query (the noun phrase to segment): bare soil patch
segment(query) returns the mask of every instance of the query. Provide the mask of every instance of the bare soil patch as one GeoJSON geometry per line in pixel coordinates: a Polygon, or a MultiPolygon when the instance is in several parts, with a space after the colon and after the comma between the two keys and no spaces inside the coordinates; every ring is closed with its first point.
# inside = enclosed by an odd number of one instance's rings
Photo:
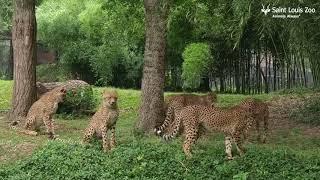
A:
{"type": "Polygon", "coordinates": [[[269,119],[270,123],[269,127],[271,132],[276,131],[280,130],[289,132],[294,129],[298,129],[301,130],[302,134],[307,136],[314,137],[320,137],[320,126],[313,126],[301,123],[299,123],[292,119],[290,119],[290,113],[304,106],[306,101],[310,98],[312,98],[318,94],[314,94],[314,95],[303,96],[299,97],[295,96],[286,96],[273,98],[269,103],[269,107],[270,115],[269,119]]]}

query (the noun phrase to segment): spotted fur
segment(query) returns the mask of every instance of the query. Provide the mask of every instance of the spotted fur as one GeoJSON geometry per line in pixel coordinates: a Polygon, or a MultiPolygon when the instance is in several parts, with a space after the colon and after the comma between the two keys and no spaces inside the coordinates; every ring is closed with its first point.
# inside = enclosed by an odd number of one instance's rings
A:
{"type": "Polygon", "coordinates": [[[213,130],[223,132],[225,135],[225,142],[227,158],[232,159],[231,149],[232,145],[231,143],[233,140],[240,155],[243,155],[245,150],[243,147],[243,139],[241,135],[247,132],[252,125],[253,121],[253,115],[252,111],[253,103],[252,101],[246,101],[246,106],[239,107],[230,109],[226,109],[215,107],[210,107],[199,105],[188,106],[182,109],[175,122],[174,128],[172,132],[162,137],[166,140],[175,137],[178,132],[180,127],[180,122],[184,126],[185,138],[183,145],[183,151],[187,156],[191,156],[191,146],[196,142],[198,135],[200,126],[204,127],[207,130],[213,130]]]}
{"type": "Polygon", "coordinates": [[[165,130],[171,125],[177,116],[180,112],[182,108],[188,106],[193,105],[197,105],[212,106],[214,102],[218,101],[217,100],[217,96],[214,92],[210,92],[209,94],[203,95],[187,94],[183,94],[167,96],[165,100],[166,117],[162,125],[157,128],[154,129],[155,133],[160,136],[161,135],[162,135],[165,130]]]}
{"type": "Polygon", "coordinates": [[[103,100],[101,105],[97,112],[94,114],[90,121],[89,125],[85,131],[83,142],[87,143],[90,142],[93,137],[102,138],[103,144],[103,148],[105,152],[112,148],[116,146],[115,129],[116,123],[118,119],[119,113],[117,102],[118,96],[117,92],[113,90],[114,91],[105,91],[103,94],[103,100]],[[110,143],[108,138],[107,133],[110,129],[111,134],[110,143]]]}
{"type": "MultiPolygon", "coordinates": [[[[252,109],[253,113],[253,117],[256,129],[258,134],[257,139],[260,142],[265,143],[268,135],[269,117],[269,109],[267,103],[264,102],[260,100],[251,98],[247,98],[241,103],[237,106],[231,108],[236,108],[234,109],[244,106],[244,108],[247,104],[246,103],[247,101],[251,102],[253,106],[252,109]],[[263,128],[263,130],[260,129],[263,128]]],[[[243,134],[245,135],[244,136],[249,133],[247,132],[243,134]]]]}
{"type": "MultiPolygon", "coordinates": [[[[49,139],[55,139],[56,137],[54,130],[54,121],[52,117],[56,112],[58,108],[58,104],[63,101],[64,98],[66,94],[66,89],[63,87],[57,87],[52,90],[46,93],[38,100],[32,105],[28,112],[25,123],[24,127],[21,129],[19,129],[19,132],[29,135],[38,135],[40,131],[40,126],[45,125],[49,139]]],[[[14,122],[10,125],[14,126],[18,125],[21,122],[14,122]]]]}

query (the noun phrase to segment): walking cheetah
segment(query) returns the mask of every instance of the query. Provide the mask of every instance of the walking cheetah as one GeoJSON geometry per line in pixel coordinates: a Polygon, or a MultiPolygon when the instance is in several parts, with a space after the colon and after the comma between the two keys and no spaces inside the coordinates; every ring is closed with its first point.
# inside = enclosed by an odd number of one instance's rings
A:
{"type": "Polygon", "coordinates": [[[165,100],[165,103],[166,117],[163,123],[160,127],[154,129],[154,131],[157,135],[161,136],[169,125],[169,130],[175,119],[175,117],[177,117],[183,107],[184,107],[192,105],[197,105],[212,106],[214,102],[218,101],[217,100],[217,95],[213,92],[209,92],[208,94],[204,95],[187,94],[183,94],[167,96],[165,100]]]}
{"type": "Polygon", "coordinates": [[[119,113],[118,107],[117,104],[118,95],[116,91],[115,90],[109,91],[106,90],[103,94],[103,97],[102,104],[98,110],[93,116],[90,121],[89,125],[85,131],[83,142],[88,143],[92,139],[95,134],[97,138],[102,138],[103,144],[103,149],[105,152],[111,148],[115,147],[116,145],[115,132],[115,126],[118,119],[119,113]],[[108,130],[112,131],[111,132],[111,141],[110,144],[107,135],[108,130]]]}
{"type": "Polygon", "coordinates": [[[222,132],[225,134],[225,143],[227,158],[229,159],[233,159],[231,151],[232,147],[231,141],[233,140],[239,153],[241,156],[244,154],[243,141],[241,135],[248,131],[248,129],[252,126],[253,120],[253,115],[252,111],[253,103],[252,101],[246,101],[244,106],[231,109],[226,109],[215,107],[211,107],[199,105],[188,106],[182,109],[175,122],[174,130],[169,134],[163,136],[164,139],[167,140],[174,137],[178,133],[180,126],[180,122],[184,126],[185,138],[183,145],[183,150],[187,157],[191,157],[191,146],[195,143],[198,136],[199,128],[201,126],[208,130],[214,130],[222,132]]]}
{"type": "MultiPolygon", "coordinates": [[[[56,137],[54,130],[54,121],[52,118],[53,116],[56,112],[58,108],[58,104],[63,101],[64,98],[66,94],[66,89],[63,87],[57,87],[52,90],[46,93],[38,100],[32,105],[28,112],[25,123],[23,129],[19,129],[19,132],[29,135],[38,135],[40,131],[40,126],[45,125],[49,139],[55,139],[56,137]]],[[[14,122],[10,125],[14,126],[19,124],[19,122],[14,122]]]]}

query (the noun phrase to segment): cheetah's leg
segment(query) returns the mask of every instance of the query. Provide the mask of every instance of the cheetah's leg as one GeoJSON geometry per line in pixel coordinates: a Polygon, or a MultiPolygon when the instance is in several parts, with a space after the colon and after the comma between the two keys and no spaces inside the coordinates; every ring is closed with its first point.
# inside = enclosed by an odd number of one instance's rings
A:
{"type": "Polygon", "coordinates": [[[95,129],[91,127],[88,127],[85,131],[84,135],[83,140],[82,142],[85,143],[89,143],[91,140],[95,132],[95,129]]]}
{"type": "Polygon", "coordinates": [[[196,142],[198,130],[198,126],[197,125],[193,123],[191,124],[192,123],[187,123],[185,127],[186,127],[185,134],[185,138],[183,146],[183,150],[185,154],[187,157],[191,157],[192,156],[191,152],[191,148],[194,143],[196,142]]]}
{"type": "Polygon", "coordinates": [[[45,126],[47,130],[47,133],[49,137],[49,139],[55,139],[56,137],[55,138],[54,125],[52,119],[52,117],[47,115],[43,117],[43,121],[45,126]]]}
{"type": "Polygon", "coordinates": [[[114,125],[111,129],[111,135],[110,148],[114,148],[116,145],[115,131],[115,127],[114,125]]]}
{"type": "Polygon", "coordinates": [[[34,116],[32,116],[28,118],[27,117],[25,125],[25,129],[29,130],[33,130],[34,128],[33,127],[35,123],[36,119],[34,116]]]}
{"type": "Polygon", "coordinates": [[[110,149],[109,144],[109,138],[108,140],[107,133],[108,129],[105,125],[102,129],[102,133],[101,131],[102,135],[103,147],[104,152],[106,152],[110,149]]]}
{"type": "Polygon", "coordinates": [[[227,155],[227,159],[230,160],[232,160],[233,159],[232,154],[232,144],[231,139],[233,139],[229,136],[225,136],[225,151],[227,155]]]}
{"type": "Polygon", "coordinates": [[[20,131],[23,133],[28,135],[37,136],[38,134],[38,132],[34,131],[34,126],[36,119],[34,116],[30,116],[32,117],[27,118],[26,123],[24,129],[25,130],[20,131]]]}
{"type": "Polygon", "coordinates": [[[245,150],[242,144],[243,144],[241,139],[240,132],[237,132],[233,134],[233,139],[236,146],[238,152],[240,156],[243,156],[245,152],[245,150]]]}

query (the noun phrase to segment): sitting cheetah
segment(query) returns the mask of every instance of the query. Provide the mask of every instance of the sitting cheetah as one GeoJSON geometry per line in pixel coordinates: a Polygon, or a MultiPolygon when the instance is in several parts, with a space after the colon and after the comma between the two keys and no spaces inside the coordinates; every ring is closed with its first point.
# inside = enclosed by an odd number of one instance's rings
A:
{"type": "Polygon", "coordinates": [[[184,153],[189,157],[191,156],[191,147],[196,141],[198,134],[200,125],[207,130],[216,130],[225,133],[225,142],[227,158],[229,159],[233,159],[231,151],[232,147],[231,140],[233,140],[240,155],[242,156],[244,153],[244,149],[242,145],[243,141],[241,138],[241,134],[245,134],[251,126],[253,122],[253,115],[252,111],[253,103],[252,101],[245,101],[246,107],[243,103],[243,106],[231,109],[226,109],[215,107],[211,107],[199,105],[188,106],[182,109],[180,113],[175,122],[174,130],[168,135],[164,135],[163,138],[167,140],[174,137],[180,129],[180,121],[184,127],[185,137],[183,148],[184,153]]]}
{"type": "Polygon", "coordinates": [[[164,131],[165,131],[167,127],[173,124],[173,122],[180,112],[182,108],[188,106],[193,105],[197,105],[212,106],[214,102],[218,101],[217,100],[217,95],[213,92],[209,92],[208,94],[204,95],[187,94],[171,95],[166,97],[165,102],[166,117],[163,123],[160,127],[154,129],[154,132],[158,135],[162,135],[164,131]]]}
{"type": "MultiPolygon", "coordinates": [[[[63,101],[64,98],[66,94],[66,89],[63,87],[57,87],[52,90],[46,93],[38,100],[32,105],[28,112],[24,128],[21,131],[19,128],[19,132],[30,135],[38,135],[39,130],[40,132],[40,127],[44,124],[47,130],[48,136],[49,134],[49,139],[54,139],[56,138],[54,130],[54,121],[52,118],[53,116],[56,112],[58,108],[58,104],[63,101]]],[[[10,125],[16,125],[20,122],[14,122],[10,125]]]]}
{"type": "Polygon", "coordinates": [[[90,142],[90,141],[95,134],[97,138],[102,138],[103,144],[103,148],[105,152],[111,148],[115,147],[116,143],[115,136],[115,127],[119,114],[117,103],[118,96],[116,91],[112,90],[113,91],[107,91],[107,90],[103,93],[103,97],[102,104],[98,110],[93,116],[90,121],[89,125],[85,132],[83,140],[86,143],[90,142]],[[110,145],[107,135],[107,131],[111,129],[111,140],[110,145]]]}

